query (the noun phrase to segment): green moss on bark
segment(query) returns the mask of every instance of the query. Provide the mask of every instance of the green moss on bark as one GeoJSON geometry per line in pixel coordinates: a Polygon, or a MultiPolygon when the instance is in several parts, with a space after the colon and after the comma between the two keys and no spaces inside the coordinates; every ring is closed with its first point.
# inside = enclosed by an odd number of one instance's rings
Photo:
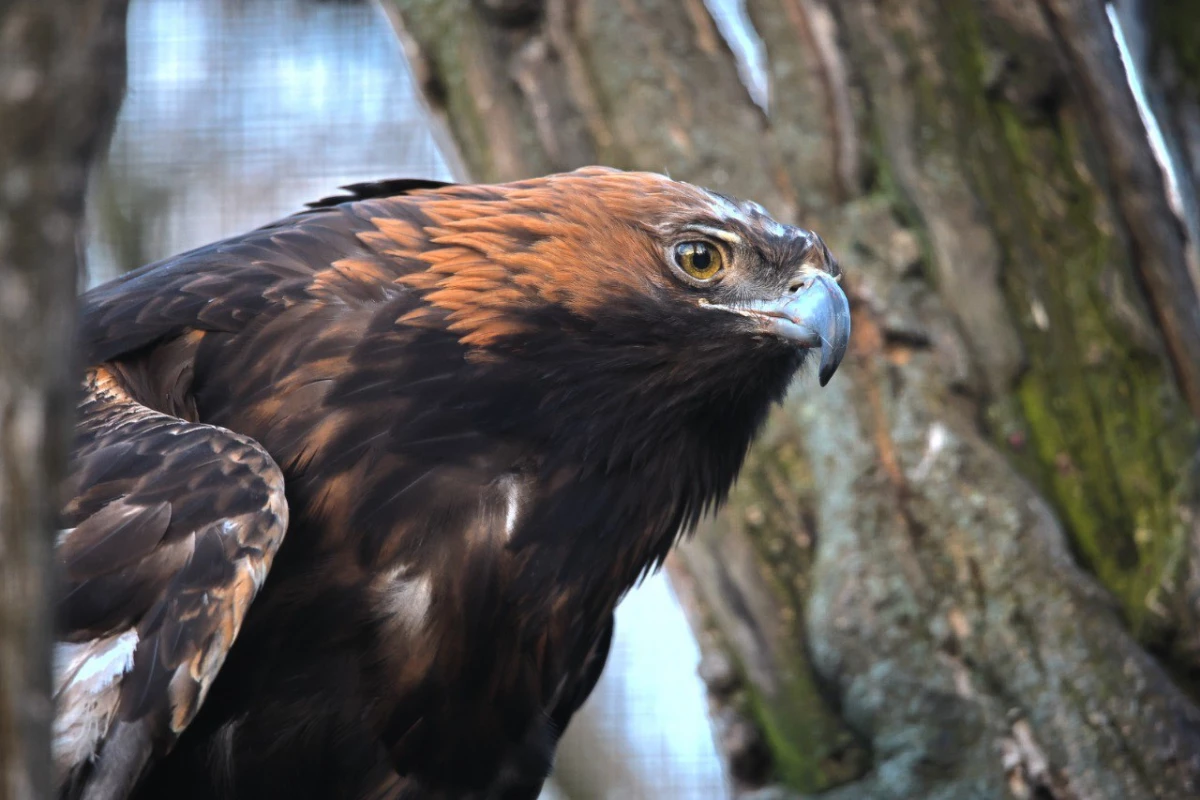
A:
{"type": "Polygon", "coordinates": [[[807,517],[811,506],[812,476],[795,437],[786,437],[758,450],[742,475],[742,504],[729,511],[741,519],[763,565],[769,565],[763,576],[773,594],[779,599],[782,619],[791,628],[792,636],[777,638],[787,661],[776,674],[781,684],[772,698],[751,690],[751,701],[778,768],[781,781],[803,792],[816,792],[862,776],[868,762],[864,748],[829,705],[827,694],[821,691],[804,650],[804,611],[810,583],[814,525],[807,517]]]}
{"type": "Polygon", "coordinates": [[[1147,12],[1150,18],[1152,53],[1165,47],[1173,53],[1177,66],[1188,84],[1194,88],[1200,87],[1200,20],[1194,0],[1159,0],[1148,4],[1147,12]]]}
{"type": "Polygon", "coordinates": [[[739,480],[739,486],[723,518],[751,541],[762,581],[776,601],[781,623],[789,633],[770,637],[777,668],[772,672],[776,684],[771,691],[748,680],[748,713],[761,725],[780,781],[800,792],[820,791],[860,777],[868,767],[868,753],[830,705],[827,694],[820,689],[804,649],[804,610],[810,585],[814,524],[809,517],[813,488],[811,472],[794,435],[778,436],[756,447],[739,480]]]}
{"type": "MultiPolygon", "coordinates": [[[[1119,600],[1135,633],[1143,639],[1155,638],[1155,592],[1169,578],[1178,537],[1171,491],[1196,446],[1198,433],[1165,361],[1134,282],[1131,257],[1120,237],[1108,197],[1091,171],[1086,133],[1068,106],[1032,110],[1018,107],[984,83],[988,48],[976,18],[965,8],[947,17],[944,35],[953,68],[946,71],[965,117],[957,122],[959,154],[992,217],[1005,260],[1001,283],[1026,352],[1026,368],[1011,397],[995,399],[992,429],[1026,472],[1054,500],[1067,523],[1077,552],[1119,600]]],[[[1006,50],[1031,45],[989,28],[1006,50]]],[[[1021,59],[1017,49],[1004,57],[1021,59]]]]}

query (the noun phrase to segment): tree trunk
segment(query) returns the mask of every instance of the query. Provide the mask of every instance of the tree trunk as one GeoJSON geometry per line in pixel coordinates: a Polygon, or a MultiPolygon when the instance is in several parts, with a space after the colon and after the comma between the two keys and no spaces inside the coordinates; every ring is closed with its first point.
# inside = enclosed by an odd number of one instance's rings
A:
{"type": "MultiPolygon", "coordinates": [[[[656,171],[760,202],[781,218],[819,231],[842,262],[855,315],[851,353],[828,388],[803,379],[752,453],[729,507],[674,557],[671,572],[707,653],[704,668],[733,773],[744,790],[769,783],[830,798],[1182,798],[1200,795],[1200,465],[1200,307],[1195,252],[1196,84],[1152,75],[1153,102],[1168,121],[1167,152],[1183,176],[1171,192],[1151,148],[1102,3],[1058,0],[747,0],[768,59],[769,111],[757,107],[702,0],[388,0],[431,105],[451,134],[473,179],[504,180],[596,163],[656,171]]],[[[1178,2],[1121,7],[1135,31],[1151,30],[1178,2]]],[[[1175,50],[1190,71],[1195,53],[1175,50]]]]}
{"type": "Polygon", "coordinates": [[[51,642],[49,571],[53,520],[58,511],[57,486],[65,465],[76,377],[71,358],[78,244],[88,167],[109,137],[124,84],[124,0],[6,0],[0,4],[0,799],[42,798],[50,796],[51,642]]]}

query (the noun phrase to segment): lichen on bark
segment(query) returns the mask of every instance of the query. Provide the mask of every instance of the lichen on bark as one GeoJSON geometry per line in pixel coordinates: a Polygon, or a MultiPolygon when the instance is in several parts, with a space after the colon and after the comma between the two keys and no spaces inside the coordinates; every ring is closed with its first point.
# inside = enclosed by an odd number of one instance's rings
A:
{"type": "MultiPolygon", "coordinates": [[[[1148,641],[1155,641],[1180,623],[1158,595],[1171,580],[1172,556],[1180,547],[1169,493],[1198,445],[1197,427],[1173,378],[1162,341],[1138,288],[1127,233],[1096,167],[1096,143],[1088,141],[1086,109],[1070,92],[1062,64],[1045,59],[1052,35],[1042,18],[1013,17],[984,7],[957,4],[952,14],[904,14],[892,54],[911,65],[911,92],[923,134],[911,139],[918,160],[950,167],[968,183],[998,262],[992,293],[1000,293],[1004,314],[991,319],[957,309],[970,344],[978,353],[1002,326],[1016,333],[1021,355],[1019,363],[998,363],[981,382],[989,431],[1054,502],[1069,530],[1075,550],[1118,598],[1136,634],[1148,641]]],[[[900,172],[898,180],[912,196],[922,218],[954,219],[959,194],[918,185],[924,178],[900,172]]],[[[974,264],[943,257],[935,270],[945,297],[957,306],[956,272],[976,268],[974,264]]],[[[866,67],[877,93],[906,91],[903,76],[866,67]]],[[[894,140],[898,135],[877,122],[877,135],[894,140]]],[[[894,162],[899,142],[884,143],[894,162]]]]}

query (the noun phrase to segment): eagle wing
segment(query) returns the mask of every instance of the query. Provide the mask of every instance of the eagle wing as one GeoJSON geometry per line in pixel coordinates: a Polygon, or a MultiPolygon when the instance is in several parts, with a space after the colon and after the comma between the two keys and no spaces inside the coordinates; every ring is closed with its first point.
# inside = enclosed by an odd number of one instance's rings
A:
{"type": "Polygon", "coordinates": [[[217,242],[128,273],[87,293],[81,302],[80,347],[85,363],[93,366],[86,376],[56,552],[60,578],[55,673],[55,768],[60,797],[125,797],[151,762],[167,751],[195,716],[234,641],[287,529],[288,511],[281,469],[258,441],[198,420],[191,384],[194,346],[205,333],[237,332],[272,310],[313,302],[335,309],[376,302],[387,293],[396,265],[363,244],[358,235],[376,230],[369,216],[390,210],[348,201],[375,201],[448,185],[418,180],[394,180],[344,187],[349,194],[323,199],[301,212],[241,236],[217,242]],[[141,365],[132,372],[125,368],[128,360],[141,365]]]}
{"type": "Polygon", "coordinates": [[[237,635],[245,614],[264,580],[288,524],[283,475],[267,453],[254,441],[224,429],[153,411],[132,399],[114,367],[90,369],[85,380],[65,510],[55,552],[60,581],[55,669],[54,757],[60,797],[125,797],[152,759],[166,752],[195,715],[237,635]]]}

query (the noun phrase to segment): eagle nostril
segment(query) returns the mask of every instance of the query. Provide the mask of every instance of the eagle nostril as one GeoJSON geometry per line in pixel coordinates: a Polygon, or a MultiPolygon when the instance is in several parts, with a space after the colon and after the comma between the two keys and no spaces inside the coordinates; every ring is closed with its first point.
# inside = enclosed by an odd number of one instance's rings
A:
{"type": "Polygon", "coordinates": [[[795,294],[807,290],[812,285],[814,278],[810,276],[808,276],[793,282],[788,289],[789,294],[795,294]]]}

